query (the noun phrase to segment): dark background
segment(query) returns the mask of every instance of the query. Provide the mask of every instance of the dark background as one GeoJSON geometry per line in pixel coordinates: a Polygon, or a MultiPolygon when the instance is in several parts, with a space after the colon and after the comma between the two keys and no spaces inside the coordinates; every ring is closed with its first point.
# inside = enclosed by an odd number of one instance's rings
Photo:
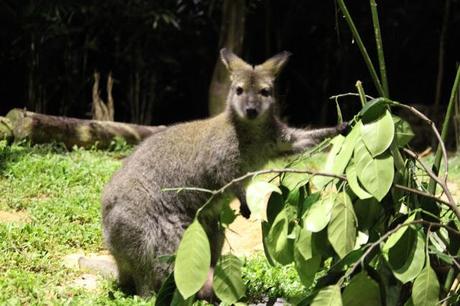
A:
{"type": "MultiPolygon", "coordinates": [[[[26,107],[30,110],[49,114],[89,118],[91,109],[91,92],[94,70],[101,71],[103,84],[109,71],[113,72],[114,80],[115,120],[156,125],[205,117],[208,115],[208,90],[218,53],[223,0],[172,0],[168,1],[116,0],[35,1],[15,0],[0,0],[0,116],[14,107],[26,107]],[[136,115],[133,111],[135,106],[144,105],[136,115]]],[[[292,123],[298,125],[323,125],[336,123],[335,104],[327,99],[332,95],[354,91],[356,79],[362,80],[367,94],[376,95],[371,79],[345,21],[337,10],[335,0],[316,1],[292,0],[247,0],[245,12],[246,20],[242,57],[252,63],[258,63],[281,50],[289,50],[294,54],[280,80],[282,115],[292,123]]],[[[454,78],[456,62],[460,61],[460,1],[456,0],[378,0],[391,98],[406,103],[434,106],[441,36],[444,42],[443,76],[440,104],[446,105],[454,78]],[[445,9],[447,1],[450,5],[447,14],[445,9]],[[444,21],[445,35],[441,35],[444,21]]],[[[346,2],[376,67],[375,43],[368,1],[350,0],[346,2]]],[[[357,111],[359,104],[354,98],[343,99],[342,105],[346,120],[357,111]]],[[[104,88],[100,89],[104,99],[104,88]]]]}

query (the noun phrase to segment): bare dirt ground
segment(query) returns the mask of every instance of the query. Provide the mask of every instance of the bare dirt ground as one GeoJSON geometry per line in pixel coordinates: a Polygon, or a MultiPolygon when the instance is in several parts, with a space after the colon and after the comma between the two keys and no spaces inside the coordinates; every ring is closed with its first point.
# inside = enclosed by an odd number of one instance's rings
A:
{"type": "Polygon", "coordinates": [[[30,216],[25,212],[20,211],[16,212],[14,212],[4,211],[0,210],[0,223],[6,223],[4,224],[11,223],[29,223],[30,221],[30,216]]]}

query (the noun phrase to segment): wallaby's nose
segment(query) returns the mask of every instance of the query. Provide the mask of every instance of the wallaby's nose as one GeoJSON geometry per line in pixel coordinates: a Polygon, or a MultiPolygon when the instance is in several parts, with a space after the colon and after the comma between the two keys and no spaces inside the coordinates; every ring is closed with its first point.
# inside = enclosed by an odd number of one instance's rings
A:
{"type": "Polygon", "coordinates": [[[252,107],[248,107],[247,109],[246,107],[246,115],[249,119],[253,119],[257,117],[258,113],[257,109],[256,109],[252,107]]]}

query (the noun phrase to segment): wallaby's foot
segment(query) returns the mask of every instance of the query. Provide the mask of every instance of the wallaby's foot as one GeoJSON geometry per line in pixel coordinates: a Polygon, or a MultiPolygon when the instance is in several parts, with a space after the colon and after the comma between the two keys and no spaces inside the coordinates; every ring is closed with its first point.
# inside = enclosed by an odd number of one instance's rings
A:
{"type": "Polygon", "coordinates": [[[198,293],[196,294],[196,298],[208,301],[210,303],[217,305],[219,304],[219,300],[213,291],[213,280],[214,268],[210,268],[209,272],[208,273],[208,277],[205,283],[198,293]]]}

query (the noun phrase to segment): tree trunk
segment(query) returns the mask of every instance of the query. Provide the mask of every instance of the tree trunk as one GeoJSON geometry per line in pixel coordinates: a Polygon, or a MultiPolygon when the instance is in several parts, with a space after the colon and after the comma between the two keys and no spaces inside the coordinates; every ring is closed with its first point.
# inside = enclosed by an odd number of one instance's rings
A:
{"type": "Polygon", "coordinates": [[[162,131],[167,127],[163,126],[147,126],[117,122],[90,120],[53,116],[36,113],[18,109],[13,109],[6,116],[11,123],[15,140],[29,139],[33,144],[55,142],[62,143],[69,149],[76,145],[77,146],[87,148],[94,146],[101,148],[107,148],[116,137],[120,137],[130,144],[136,144],[152,134],[162,131]]]}
{"type": "MultiPolygon", "coordinates": [[[[231,50],[236,54],[241,55],[243,45],[245,25],[246,1],[244,0],[225,0],[223,4],[222,17],[222,22],[220,32],[220,36],[219,49],[224,47],[231,50]]],[[[208,107],[210,116],[216,115],[225,109],[225,103],[230,83],[227,71],[220,58],[218,57],[214,70],[210,86],[208,107]]]]}

